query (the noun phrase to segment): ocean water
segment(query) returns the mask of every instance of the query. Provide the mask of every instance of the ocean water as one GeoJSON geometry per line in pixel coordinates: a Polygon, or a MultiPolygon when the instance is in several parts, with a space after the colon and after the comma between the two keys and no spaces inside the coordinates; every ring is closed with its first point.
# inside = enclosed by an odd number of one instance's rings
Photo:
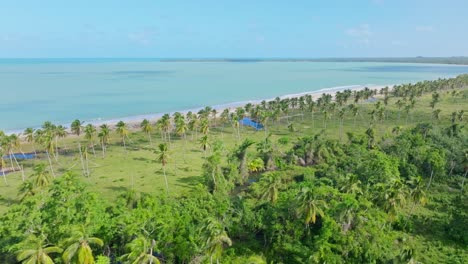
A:
{"type": "Polygon", "coordinates": [[[21,130],[27,127],[39,127],[45,120],[66,125],[76,118],[87,121],[108,120],[140,115],[178,111],[197,108],[209,105],[221,105],[241,101],[254,100],[342,86],[359,85],[387,85],[450,77],[468,72],[468,66],[420,64],[345,62],[275,62],[271,61],[231,62],[162,62],[156,59],[0,59],[0,130],[11,131],[21,130]]]}

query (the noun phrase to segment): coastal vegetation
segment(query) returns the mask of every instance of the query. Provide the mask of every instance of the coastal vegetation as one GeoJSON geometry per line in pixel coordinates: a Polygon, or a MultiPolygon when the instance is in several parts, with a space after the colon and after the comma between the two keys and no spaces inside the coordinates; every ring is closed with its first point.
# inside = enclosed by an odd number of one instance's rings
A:
{"type": "Polygon", "coordinates": [[[40,129],[26,129],[22,135],[0,133],[0,165],[3,181],[0,187],[0,263],[468,263],[468,203],[466,181],[468,170],[468,132],[465,114],[468,103],[468,74],[455,77],[379,89],[346,90],[314,98],[310,95],[266,101],[220,112],[208,106],[198,112],[166,114],[157,120],[145,120],[136,125],[121,121],[115,125],[94,125],[75,120],[69,129],[46,121],[40,129]],[[244,116],[263,124],[261,131],[241,124],[244,116]],[[32,159],[22,159],[27,154],[34,154],[32,159]]]}
{"type": "Polygon", "coordinates": [[[425,57],[419,56],[417,57],[391,57],[371,58],[367,57],[363,58],[355,57],[357,58],[287,58],[257,59],[231,59],[227,58],[213,59],[163,59],[160,61],[167,62],[217,62],[221,61],[234,62],[256,62],[267,61],[271,62],[275,61],[280,62],[376,62],[399,63],[420,63],[443,64],[464,65],[468,65],[468,57],[464,56],[442,57],[425,57]]]}

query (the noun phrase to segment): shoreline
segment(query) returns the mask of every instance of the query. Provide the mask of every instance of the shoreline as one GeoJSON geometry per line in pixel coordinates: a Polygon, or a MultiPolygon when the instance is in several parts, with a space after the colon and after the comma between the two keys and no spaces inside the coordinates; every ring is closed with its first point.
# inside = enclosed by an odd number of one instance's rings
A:
{"type": "MultiPolygon", "coordinates": [[[[365,89],[366,87],[372,90],[387,87],[391,90],[396,84],[380,85],[369,84],[365,85],[349,85],[323,88],[316,90],[291,94],[287,94],[274,97],[259,99],[247,100],[209,106],[218,111],[218,115],[226,109],[234,110],[235,108],[243,106],[249,103],[254,104],[259,104],[263,101],[269,101],[273,100],[277,97],[281,99],[290,98],[294,98],[309,95],[315,100],[323,94],[329,94],[333,96],[338,92],[346,90],[357,91],[365,89]]],[[[166,114],[172,115],[177,112],[185,115],[189,112],[197,113],[197,112],[206,106],[194,108],[168,112],[145,114],[99,120],[80,120],[87,124],[91,124],[95,126],[99,126],[103,124],[107,124],[113,129],[120,120],[128,124],[130,130],[137,130],[141,122],[145,119],[149,120],[150,122],[154,122],[166,114]]],[[[19,129],[7,130],[3,131],[8,135],[13,134],[21,135],[24,131],[24,129],[19,129]]],[[[66,131],[70,134],[71,133],[70,128],[71,123],[59,123],[56,125],[62,125],[66,127],[66,131]]],[[[32,127],[35,129],[40,129],[40,127],[32,127]]]]}

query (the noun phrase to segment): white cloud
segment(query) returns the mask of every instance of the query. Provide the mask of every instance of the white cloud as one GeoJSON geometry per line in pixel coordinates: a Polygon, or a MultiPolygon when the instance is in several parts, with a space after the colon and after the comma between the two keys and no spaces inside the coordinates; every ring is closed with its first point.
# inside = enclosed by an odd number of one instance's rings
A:
{"type": "Polygon", "coordinates": [[[358,43],[368,46],[370,42],[370,37],[372,36],[372,32],[370,28],[370,25],[366,24],[362,24],[357,27],[346,30],[346,34],[356,39],[358,43]]]}
{"type": "Polygon", "coordinates": [[[416,31],[425,32],[430,32],[434,31],[434,28],[433,27],[428,25],[423,25],[425,26],[416,26],[415,29],[416,31]]]}
{"type": "Polygon", "coordinates": [[[362,24],[360,26],[346,30],[346,34],[355,37],[363,37],[367,38],[372,35],[372,33],[368,24],[362,24]]]}
{"type": "Polygon", "coordinates": [[[147,46],[151,44],[154,40],[154,36],[156,35],[156,31],[153,29],[147,29],[139,31],[130,33],[128,35],[129,40],[140,45],[147,46]]]}

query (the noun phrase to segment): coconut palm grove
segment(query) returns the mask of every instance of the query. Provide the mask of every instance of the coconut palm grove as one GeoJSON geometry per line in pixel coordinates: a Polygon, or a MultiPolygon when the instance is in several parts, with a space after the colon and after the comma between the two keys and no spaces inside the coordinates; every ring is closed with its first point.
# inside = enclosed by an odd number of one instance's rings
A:
{"type": "Polygon", "coordinates": [[[468,201],[466,181],[468,170],[468,128],[465,114],[468,104],[468,74],[452,78],[434,80],[377,89],[345,90],[313,97],[309,95],[273,100],[220,111],[210,107],[194,112],[166,114],[156,120],[143,120],[139,126],[121,121],[115,124],[94,124],[76,120],[68,127],[46,121],[37,129],[29,128],[19,135],[0,132],[1,181],[0,192],[0,263],[82,263],[412,263],[468,263],[468,201]]]}

